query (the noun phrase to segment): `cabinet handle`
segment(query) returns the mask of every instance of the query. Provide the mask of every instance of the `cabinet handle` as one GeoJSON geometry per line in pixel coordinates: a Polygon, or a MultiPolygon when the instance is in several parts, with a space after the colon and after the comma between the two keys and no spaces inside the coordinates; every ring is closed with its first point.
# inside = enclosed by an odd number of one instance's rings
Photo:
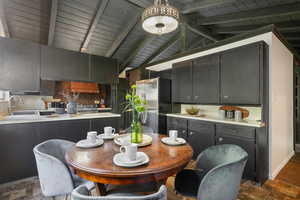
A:
{"type": "Polygon", "coordinates": [[[195,132],[190,132],[189,136],[190,135],[191,137],[194,133],[195,132]]]}
{"type": "Polygon", "coordinates": [[[224,96],[225,99],[229,98],[229,96],[224,96]]]}
{"type": "Polygon", "coordinates": [[[198,96],[194,96],[195,99],[198,99],[200,97],[198,96]]]}
{"type": "Polygon", "coordinates": [[[185,134],[187,132],[184,130],[181,132],[185,134]]]}
{"type": "Polygon", "coordinates": [[[221,142],[223,141],[223,138],[221,137],[219,137],[218,141],[221,142]]]}
{"type": "Polygon", "coordinates": [[[191,98],[191,96],[187,96],[187,99],[190,100],[191,98]]]}

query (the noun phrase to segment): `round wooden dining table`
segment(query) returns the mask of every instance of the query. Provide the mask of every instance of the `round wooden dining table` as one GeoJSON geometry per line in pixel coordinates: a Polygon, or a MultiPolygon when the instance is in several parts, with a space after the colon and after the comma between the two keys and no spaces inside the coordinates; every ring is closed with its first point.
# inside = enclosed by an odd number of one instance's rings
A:
{"type": "Polygon", "coordinates": [[[153,139],[152,144],[144,147],[139,147],[138,151],[142,151],[148,155],[150,159],[149,163],[138,167],[128,168],[116,166],[113,162],[113,156],[117,153],[119,153],[120,146],[114,143],[113,140],[105,140],[105,143],[101,146],[97,148],[84,149],[74,146],[66,153],[66,161],[74,170],[75,174],[84,179],[91,181],[95,183],[98,195],[106,195],[105,184],[112,184],[121,185],[143,183],[151,182],[164,183],[166,182],[167,178],[181,171],[189,162],[192,159],[193,151],[190,145],[188,144],[177,146],[170,146],[162,143],[160,140],[163,136],[156,134],[151,135],[153,139]]]}

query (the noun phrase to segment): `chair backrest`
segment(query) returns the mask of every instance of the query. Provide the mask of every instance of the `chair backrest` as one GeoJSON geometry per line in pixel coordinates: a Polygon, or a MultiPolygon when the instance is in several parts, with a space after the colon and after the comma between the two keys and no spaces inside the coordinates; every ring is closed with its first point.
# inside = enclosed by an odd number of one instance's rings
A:
{"type": "Polygon", "coordinates": [[[198,189],[197,199],[214,200],[235,200],[237,197],[243,172],[248,158],[248,154],[240,147],[236,145],[224,144],[210,147],[200,154],[197,160],[197,165],[207,172],[203,178],[198,189]]]}
{"type": "Polygon", "coordinates": [[[74,185],[72,177],[70,170],[67,165],[65,159],[65,155],[66,151],[74,145],[75,143],[64,140],[60,140],[54,139],[56,140],[49,140],[35,146],[33,150],[35,156],[38,172],[39,179],[42,191],[45,196],[55,196],[62,195],[70,193],[74,189],[74,185]]]}
{"type": "Polygon", "coordinates": [[[166,186],[162,185],[159,190],[155,193],[147,195],[140,196],[132,194],[133,195],[128,196],[128,194],[126,195],[118,194],[118,195],[98,196],[89,196],[89,190],[84,186],[80,186],[73,190],[72,195],[72,200],[167,200],[167,190],[166,186]]]}

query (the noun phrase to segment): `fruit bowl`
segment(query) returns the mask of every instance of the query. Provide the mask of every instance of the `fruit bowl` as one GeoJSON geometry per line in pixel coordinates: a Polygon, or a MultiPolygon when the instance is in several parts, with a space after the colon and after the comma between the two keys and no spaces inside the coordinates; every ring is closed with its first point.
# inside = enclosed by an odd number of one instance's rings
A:
{"type": "Polygon", "coordinates": [[[185,109],[186,113],[190,114],[191,115],[197,115],[199,113],[200,109],[195,107],[190,107],[192,108],[187,108],[185,109]]]}

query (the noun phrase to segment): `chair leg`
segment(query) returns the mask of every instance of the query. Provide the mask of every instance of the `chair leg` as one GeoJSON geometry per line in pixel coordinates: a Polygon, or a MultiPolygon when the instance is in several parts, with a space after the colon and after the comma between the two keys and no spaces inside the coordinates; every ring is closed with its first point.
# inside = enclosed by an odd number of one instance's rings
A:
{"type": "Polygon", "coordinates": [[[68,200],[68,194],[65,195],[65,200],[68,200]]]}

